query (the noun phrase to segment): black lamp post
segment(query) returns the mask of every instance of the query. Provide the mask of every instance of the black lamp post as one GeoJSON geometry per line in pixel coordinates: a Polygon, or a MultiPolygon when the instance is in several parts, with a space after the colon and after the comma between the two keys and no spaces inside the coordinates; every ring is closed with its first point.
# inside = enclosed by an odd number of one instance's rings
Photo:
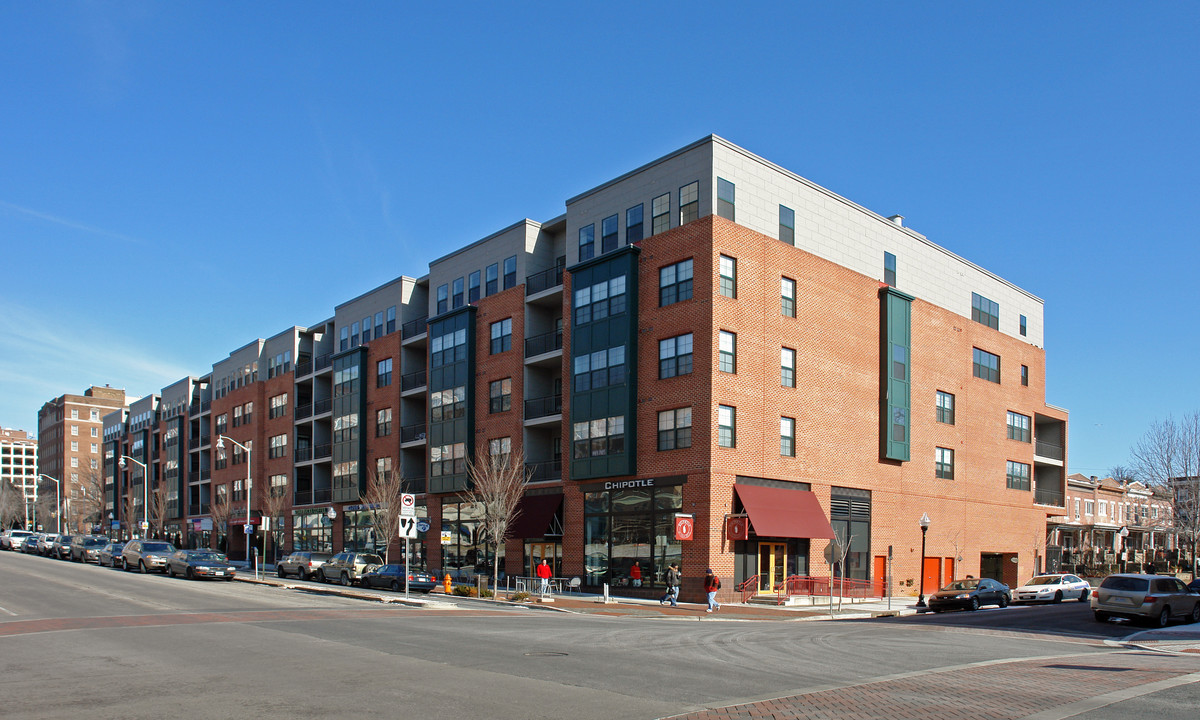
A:
{"type": "Polygon", "coordinates": [[[931,521],[927,513],[923,513],[919,521],[922,533],[922,550],[920,564],[920,592],[918,601],[915,607],[922,608],[927,608],[924,596],[924,566],[926,550],[926,535],[931,521]]]}

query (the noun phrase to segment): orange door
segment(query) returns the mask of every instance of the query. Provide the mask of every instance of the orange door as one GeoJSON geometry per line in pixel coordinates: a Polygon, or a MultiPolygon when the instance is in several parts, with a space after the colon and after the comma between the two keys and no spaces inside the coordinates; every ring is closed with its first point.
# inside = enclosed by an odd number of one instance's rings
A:
{"type": "Polygon", "coordinates": [[[954,569],[955,562],[954,558],[943,558],[943,567],[944,565],[943,577],[947,583],[955,579],[955,567],[954,569]]]}
{"type": "Polygon", "coordinates": [[[878,597],[884,597],[887,593],[887,560],[886,556],[875,556],[874,561],[874,594],[878,597]]]}
{"type": "Polygon", "coordinates": [[[941,579],[940,575],[941,565],[941,559],[936,557],[926,557],[923,564],[924,566],[923,575],[924,579],[923,592],[927,595],[932,593],[941,588],[941,579]]]}

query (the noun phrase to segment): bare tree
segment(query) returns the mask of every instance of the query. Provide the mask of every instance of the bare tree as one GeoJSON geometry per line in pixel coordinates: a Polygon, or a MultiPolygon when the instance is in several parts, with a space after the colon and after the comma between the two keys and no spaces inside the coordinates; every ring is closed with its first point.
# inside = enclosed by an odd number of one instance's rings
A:
{"type": "Polygon", "coordinates": [[[156,531],[159,538],[165,537],[165,523],[169,505],[168,490],[165,482],[161,482],[150,492],[149,499],[150,504],[149,513],[152,524],[156,531]]]}
{"type": "MultiPolygon", "coordinates": [[[[848,533],[848,529],[834,531],[835,537],[832,547],[832,556],[837,564],[839,585],[838,612],[841,612],[844,595],[845,571],[846,560],[855,535],[848,533]]],[[[832,577],[829,590],[832,596],[832,577]]],[[[830,608],[832,613],[832,598],[831,596],[830,608]]]]}
{"type": "Polygon", "coordinates": [[[210,515],[213,524],[213,528],[219,535],[223,534],[227,535],[228,531],[227,523],[231,514],[231,507],[228,494],[227,492],[219,492],[219,488],[227,488],[227,486],[224,485],[213,488],[213,493],[212,500],[210,504],[210,515]]]}
{"type": "Polygon", "coordinates": [[[1169,417],[1163,421],[1155,421],[1131,450],[1132,462],[1136,474],[1148,487],[1164,489],[1172,501],[1173,529],[1178,538],[1190,549],[1192,573],[1197,573],[1197,544],[1200,539],[1200,412],[1194,412],[1177,421],[1169,417]]]}
{"type": "MultiPolygon", "coordinates": [[[[400,473],[392,471],[381,475],[373,468],[369,473],[366,492],[360,496],[360,500],[367,509],[368,517],[376,538],[383,538],[385,546],[385,562],[390,564],[390,554],[391,540],[399,531],[398,521],[400,512],[401,497],[404,487],[404,480],[400,473]]],[[[408,558],[404,558],[404,564],[408,566],[408,558]]]]}
{"type": "Polygon", "coordinates": [[[1127,484],[1136,480],[1137,474],[1133,467],[1124,465],[1116,465],[1108,470],[1108,476],[1117,481],[1123,484],[1127,484]]]}
{"type": "Polygon", "coordinates": [[[287,486],[283,485],[277,488],[273,486],[265,488],[266,496],[262,503],[264,517],[270,517],[272,530],[270,532],[272,547],[276,563],[278,561],[280,548],[283,544],[285,531],[282,520],[285,511],[290,505],[287,493],[287,486]]]}
{"type": "Polygon", "coordinates": [[[73,522],[77,525],[86,525],[90,527],[103,524],[105,520],[105,480],[102,469],[97,468],[84,468],[80,474],[78,483],[79,497],[72,499],[72,508],[73,522]]]}
{"type": "MultiPolygon", "coordinates": [[[[494,556],[498,559],[500,547],[506,542],[511,525],[520,515],[519,506],[528,478],[523,453],[494,455],[481,451],[468,464],[467,470],[472,488],[460,494],[461,501],[476,505],[481,511],[479,531],[484,540],[494,545],[494,556]]],[[[493,587],[498,589],[498,562],[493,562],[493,587]]]]}
{"type": "Polygon", "coordinates": [[[136,499],[136,495],[132,487],[126,489],[123,501],[122,512],[122,517],[126,525],[127,533],[126,538],[132,537],[134,526],[138,522],[135,516],[137,506],[136,499]]]}
{"type": "Polygon", "coordinates": [[[0,528],[7,529],[12,527],[24,517],[24,500],[23,491],[7,481],[0,481],[0,528]]]}

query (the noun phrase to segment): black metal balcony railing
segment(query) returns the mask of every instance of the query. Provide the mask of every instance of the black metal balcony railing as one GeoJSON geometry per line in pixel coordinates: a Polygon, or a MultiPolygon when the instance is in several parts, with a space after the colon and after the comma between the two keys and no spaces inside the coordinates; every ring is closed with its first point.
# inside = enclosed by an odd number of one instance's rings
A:
{"type": "Polygon", "coordinates": [[[415,494],[426,493],[426,479],[423,475],[416,477],[405,477],[402,484],[403,488],[403,492],[415,494]]]}
{"type": "Polygon", "coordinates": [[[198,449],[201,445],[201,439],[194,437],[189,439],[188,445],[190,450],[198,449]]]}
{"type": "Polygon", "coordinates": [[[551,332],[531,337],[525,340],[525,357],[527,358],[562,349],[562,334],[561,330],[556,330],[551,332]]]}
{"type": "Polygon", "coordinates": [[[528,399],[524,401],[524,419],[530,419],[561,414],[562,410],[562,395],[559,394],[551,396],[528,399]]]}
{"type": "Polygon", "coordinates": [[[556,480],[562,479],[562,465],[561,460],[550,460],[541,462],[527,463],[526,468],[529,474],[529,482],[556,480]]]}
{"type": "Polygon", "coordinates": [[[1045,488],[1037,487],[1035,490],[1035,501],[1037,504],[1057,507],[1065,507],[1064,502],[1064,495],[1062,491],[1056,488],[1045,488]]]}
{"type": "Polygon", "coordinates": [[[313,405],[309,402],[308,404],[298,405],[296,406],[295,415],[295,419],[299,420],[311,417],[313,413],[313,405]]]}
{"type": "Polygon", "coordinates": [[[527,276],[526,281],[526,295],[532,295],[550,288],[560,286],[563,284],[564,267],[559,266],[552,268],[527,276]]]}
{"type": "Polygon", "coordinates": [[[1063,447],[1058,444],[1040,440],[1037,440],[1035,444],[1035,452],[1038,456],[1045,457],[1057,460],[1064,460],[1064,454],[1063,447]]]}
{"type": "Polygon", "coordinates": [[[318,489],[313,491],[313,504],[328,503],[332,501],[332,488],[325,488],[323,489],[318,489]]]}
{"type": "Polygon", "coordinates": [[[401,443],[411,442],[426,439],[426,428],[424,422],[410,425],[401,426],[400,433],[401,443]]]}
{"type": "Polygon", "coordinates": [[[427,325],[428,317],[426,316],[411,320],[402,324],[401,329],[402,340],[424,333],[427,325]]]}
{"type": "Polygon", "coordinates": [[[332,353],[327,353],[317,357],[314,362],[314,370],[319,371],[331,366],[332,360],[332,353]]]}
{"type": "Polygon", "coordinates": [[[313,447],[297,447],[294,452],[294,458],[296,462],[302,462],[311,460],[313,455],[313,447]]]}
{"type": "Polygon", "coordinates": [[[318,415],[326,413],[330,411],[332,406],[332,398],[326,398],[324,399],[315,401],[313,404],[313,414],[318,415]]]}
{"type": "Polygon", "coordinates": [[[332,453],[332,444],[327,443],[315,446],[313,450],[313,457],[316,459],[322,459],[331,457],[332,453]]]}
{"type": "Polygon", "coordinates": [[[413,389],[426,385],[427,371],[423,369],[421,370],[405,374],[401,376],[401,390],[405,391],[413,389]]]}

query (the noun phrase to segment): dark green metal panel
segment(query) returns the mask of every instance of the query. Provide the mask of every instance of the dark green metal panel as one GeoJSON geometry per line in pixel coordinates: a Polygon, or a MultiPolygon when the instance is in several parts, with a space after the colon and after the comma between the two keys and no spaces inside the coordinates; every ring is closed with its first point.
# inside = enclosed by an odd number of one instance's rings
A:
{"type": "Polygon", "coordinates": [[[882,360],[882,386],[884,390],[881,405],[881,438],[884,458],[902,461],[910,461],[911,427],[911,320],[912,297],[888,287],[881,289],[883,337],[881,352],[882,360]]]}
{"type": "Polygon", "coordinates": [[[476,354],[476,307],[468,305],[440,315],[429,322],[429,354],[427,360],[430,393],[465,386],[465,405],[462,416],[433,420],[432,402],[428,402],[426,461],[427,493],[447,493],[465,491],[471,486],[466,472],[434,476],[430,449],[439,446],[464,443],[466,460],[472,458],[474,451],[474,412],[476,387],[473,370],[476,354]],[[465,334],[465,345],[454,346],[453,357],[444,350],[435,354],[435,338],[444,338],[456,333],[465,334]]]}

